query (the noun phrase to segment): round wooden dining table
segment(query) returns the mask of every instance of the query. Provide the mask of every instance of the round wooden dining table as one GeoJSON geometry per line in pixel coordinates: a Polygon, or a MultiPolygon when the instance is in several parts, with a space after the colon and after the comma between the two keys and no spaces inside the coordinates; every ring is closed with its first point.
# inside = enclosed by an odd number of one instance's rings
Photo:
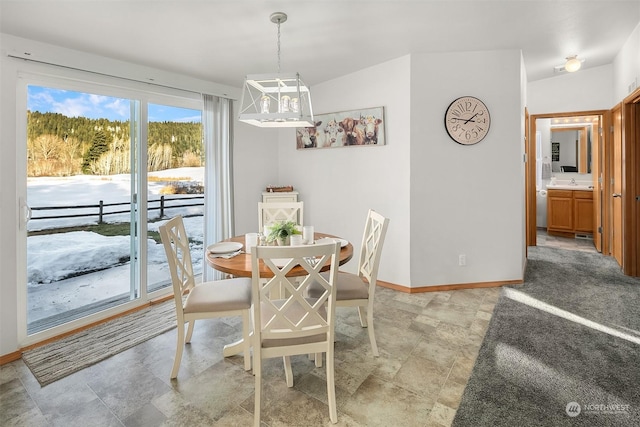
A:
{"type": "MultiPolygon", "coordinates": [[[[208,264],[213,268],[219,271],[238,277],[252,277],[251,254],[246,253],[245,242],[245,235],[240,235],[225,240],[222,242],[234,242],[241,243],[243,252],[230,258],[226,258],[209,253],[206,255],[208,264]]],[[[343,265],[353,258],[353,247],[350,242],[341,248],[339,256],[339,265],[343,265]]],[[[260,260],[260,277],[266,278],[273,277],[273,273],[260,260]]],[[[301,276],[307,274],[306,270],[299,266],[295,266],[286,276],[301,276]]],[[[329,234],[315,232],[314,235],[314,240],[325,238],[339,238],[329,234]]],[[[329,263],[320,270],[325,271],[329,269],[329,263]]]]}

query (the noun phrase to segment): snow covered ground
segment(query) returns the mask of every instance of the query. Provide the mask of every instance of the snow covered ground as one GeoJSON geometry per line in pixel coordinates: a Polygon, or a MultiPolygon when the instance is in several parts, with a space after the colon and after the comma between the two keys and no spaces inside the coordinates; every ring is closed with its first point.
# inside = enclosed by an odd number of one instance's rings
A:
{"type": "MultiPolygon", "coordinates": [[[[96,233],[84,231],[33,236],[27,238],[28,321],[31,322],[129,292],[130,274],[130,263],[122,261],[130,256],[130,238],[126,236],[103,236],[96,233]],[[103,270],[88,273],[97,269],[103,270]]],[[[128,175],[104,177],[83,176],[63,178],[29,178],[28,183],[28,203],[32,206],[63,206],[96,204],[100,199],[107,203],[128,202],[130,192],[130,184],[128,175]]],[[[148,238],[149,284],[170,280],[163,246],[148,238]]],[[[184,208],[174,208],[164,213],[169,217],[179,214],[200,216],[184,217],[185,227],[190,238],[199,242],[203,241],[203,226],[202,205],[184,208]]],[[[81,218],[54,220],[40,220],[28,222],[28,230],[45,229],[63,226],[92,224],[96,222],[97,217],[81,218]]],[[[194,181],[203,182],[204,168],[181,168],[152,173],[157,176],[178,177],[190,177],[194,181]]],[[[194,271],[202,271],[203,251],[202,243],[195,243],[191,249],[194,271]]],[[[165,182],[150,182],[149,187],[149,198],[159,196],[160,189],[165,186],[165,182]]],[[[128,214],[104,217],[108,221],[128,220],[128,214]]],[[[149,222],[148,230],[155,231],[166,221],[149,222]]],[[[157,217],[157,210],[150,217],[157,217]]]]}

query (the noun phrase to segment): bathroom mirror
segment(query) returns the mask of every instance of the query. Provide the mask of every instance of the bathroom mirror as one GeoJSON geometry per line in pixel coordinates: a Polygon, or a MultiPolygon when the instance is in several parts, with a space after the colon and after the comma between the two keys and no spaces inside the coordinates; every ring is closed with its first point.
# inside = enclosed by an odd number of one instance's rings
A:
{"type": "Polygon", "coordinates": [[[564,172],[591,173],[591,126],[572,126],[570,127],[551,127],[551,160],[552,172],[564,172]]]}
{"type": "MultiPolygon", "coordinates": [[[[546,175],[562,176],[563,173],[582,174],[588,174],[592,173],[593,145],[593,139],[597,137],[597,132],[601,115],[565,117],[536,119],[537,161],[543,165],[546,175]]],[[[541,178],[549,178],[547,176],[541,178]]]]}

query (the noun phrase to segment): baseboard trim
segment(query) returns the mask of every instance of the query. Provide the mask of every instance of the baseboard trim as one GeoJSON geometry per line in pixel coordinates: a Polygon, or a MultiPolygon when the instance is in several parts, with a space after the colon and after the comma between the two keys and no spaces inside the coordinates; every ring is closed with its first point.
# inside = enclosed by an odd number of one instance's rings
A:
{"type": "Polygon", "coordinates": [[[10,353],[0,356],[0,366],[20,359],[22,355],[22,351],[19,350],[12,353],[10,353]]]}
{"type": "Polygon", "coordinates": [[[419,293],[430,292],[447,291],[465,289],[487,288],[494,287],[499,287],[507,285],[522,284],[524,280],[518,280],[496,281],[454,284],[446,285],[439,285],[419,287],[408,287],[378,280],[376,285],[398,291],[408,293],[419,293]]]}

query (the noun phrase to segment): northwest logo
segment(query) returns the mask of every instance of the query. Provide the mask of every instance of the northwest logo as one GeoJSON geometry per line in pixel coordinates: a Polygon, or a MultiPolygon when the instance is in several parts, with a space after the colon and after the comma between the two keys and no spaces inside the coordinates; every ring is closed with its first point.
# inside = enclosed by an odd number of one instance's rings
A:
{"type": "Polygon", "coordinates": [[[581,411],[581,408],[578,402],[569,402],[566,406],[565,410],[568,416],[571,417],[575,417],[579,415],[581,411]]]}

